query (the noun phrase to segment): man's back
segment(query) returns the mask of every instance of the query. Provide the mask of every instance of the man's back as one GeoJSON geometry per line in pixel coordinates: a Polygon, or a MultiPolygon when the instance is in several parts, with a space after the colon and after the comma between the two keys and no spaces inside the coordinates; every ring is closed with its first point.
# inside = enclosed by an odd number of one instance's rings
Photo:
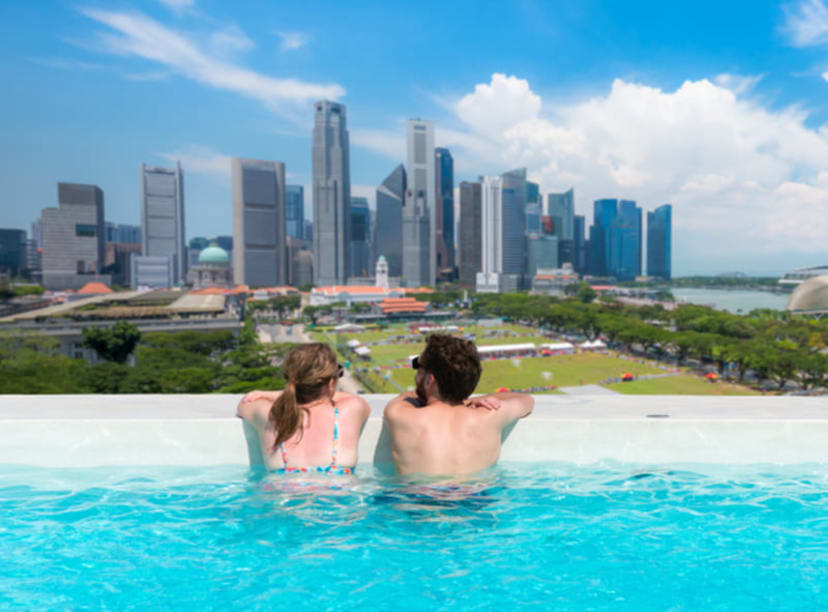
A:
{"type": "Polygon", "coordinates": [[[417,406],[416,396],[403,394],[390,403],[385,410],[385,418],[392,437],[392,455],[398,474],[420,473],[427,474],[467,474],[487,468],[496,463],[500,453],[502,430],[510,424],[531,412],[533,404],[532,396],[516,394],[497,394],[455,405],[451,405],[441,401],[433,401],[423,406],[417,406]]]}

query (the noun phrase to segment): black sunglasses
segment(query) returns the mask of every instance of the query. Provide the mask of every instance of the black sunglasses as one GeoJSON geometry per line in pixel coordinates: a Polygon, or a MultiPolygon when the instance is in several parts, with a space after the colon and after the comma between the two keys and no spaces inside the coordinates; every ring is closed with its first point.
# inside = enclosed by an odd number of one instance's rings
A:
{"type": "Polygon", "coordinates": [[[342,378],[344,375],[344,368],[341,364],[337,364],[338,371],[337,372],[337,376],[338,378],[342,378]]]}
{"type": "Polygon", "coordinates": [[[420,368],[419,357],[420,356],[417,356],[412,359],[411,364],[411,368],[416,370],[420,368]]]}

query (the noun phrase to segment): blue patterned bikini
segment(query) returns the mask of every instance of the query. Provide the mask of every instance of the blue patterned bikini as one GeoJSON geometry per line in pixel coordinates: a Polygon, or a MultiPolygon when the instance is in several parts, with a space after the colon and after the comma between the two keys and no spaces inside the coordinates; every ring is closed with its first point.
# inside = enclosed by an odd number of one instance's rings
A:
{"type": "Polygon", "coordinates": [[[287,455],[283,442],[280,446],[281,455],[284,467],[278,469],[273,471],[279,473],[299,473],[312,471],[342,475],[353,474],[353,468],[344,466],[337,465],[337,459],[339,436],[339,424],[338,419],[339,413],[336,404],[332,402],[334,411],[334,426],[332,446],[332,457],[330,465],[313,467],[289,467],[287,455]]]}

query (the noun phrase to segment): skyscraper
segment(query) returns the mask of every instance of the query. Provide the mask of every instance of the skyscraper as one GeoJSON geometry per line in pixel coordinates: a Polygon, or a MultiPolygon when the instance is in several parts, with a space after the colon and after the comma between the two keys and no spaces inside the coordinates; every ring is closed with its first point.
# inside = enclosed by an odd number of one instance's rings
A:
{"type": "Polygon", "coordinates": [[[515,291],[523,288],[525,271],[525,243],[526,221],[525,215],[526,205],[526,168],[521,168],[507,172],[502,175],[502,206],[501,221],[502,225],[501,272],[504,276],[505,283],[503,291],[515,291]]]}
{"type": "Polygon", "coordinates": [[[320,101],[314,104],[315,111],[312,154],[313,224],[313,248],[315,285],[345,285],[350,270],[351,204],[349,154],[349,138],[346,119],[346,109],[343,104],[327,101],[320,101]]]}
{"type": "Polygon", "coordinates": [[[641,247],[642,239],[641,235],[642,217],[641,210],[634,201],[620,200],[618,214],[612,227],[611,238],[612,250],[610,260],[611,267],[614,271],[613,275],[619,280],[632,280],[641,273],[641,247]]]}
{"type": "Polygon", "coordinates": [[[436,267],[438,272],[447,269],[453,269],[455,265],[454,214],[454,184],[453,159],[448,149],[438,147],[435,151],[436,192],[436,267]]]}
{"type": "Polygon", "coordinates": [[[0,272],[4,272],[8,273],[12,276],[17,276],[21,274],[22,270],[26,269],[26,244],[27,238],[25,230],[0,228],[0,272]]]}
{"type": "MultiPolygon", "coordinates": [[[[528,207],[531,204],[539,204],[539,208],[542,203],[542,200],[540,194],[540,188],[539,184],[530,181],[526,181],[526,203],[528,207]]],[[[541,212],[538,214],[542,214],[542,210],[541,212]]]]}
{"type": "Polygon", "coordinates": [[[502,267],[502,261],[503,229],[501,219],[503,210],[502,201],[502,190],[503,184],[502,177],[496,176],[480,177],[481,191],[481,264],[480,272],[476,276],[476,291],[481,292],[501,292],[501,283],[500,274],[502,267]]]}
{"type": "Polygon", "coordinates": [[[647,212],[647,275],[660,277],[667,280],[671,280],[672,212],[672,207],[669,203],[656,208],[653,212],[647,212]]]}
{"type": "Polygon", "coordinates": [[[182,282],[186,277],[187,264],[184,217],[184,197],[183,176],[178,161],[174,168],[140,165],[141,193],[141,203],[142,255],[152,257],[173,257],[174,282],[182,282]]]}
{"type": "Polygon", "coordinates": [[[287,250],[285,205],[286,193],[284,164],[280,162],[238,158],[232,159],[233,223],[233,274],[235,282],[253,287],[284,285],[287,280],[287,250]]]}
{"type": "Polygon", "coordinates": [[[304,238],[304,188],[300,185],[286,185],[286,230],[287,236],[303,240],[304,238]]]}
{"type": "Polygon", "coordinates": [[[353,196],[351,200],[351,241],[350,245],[351,257],[351,269],[348,276],[357,277],[364,277],[369,275],[373,268],[371,253],[370,212],[367,199],[353,196]]]}
{"type": "Polygon", "coordinates": [[[104,193],[98,186],[58,182],[58,207],[42,209],[40,225],[43,252],[42,256],[43,284],[47,289],[78,289],[91,280],[100,280],[107,283],[111,282],[111,278],[97,276],[104,263],[104,193]]]}
{"type": "Polygon", "coordinates": [[[463,287],[475,288],[477,273],[482,271],[481,255],[482,251],[482,201],[481,182],[460,182],[460,242],[459,246],[460,252],[459,273],[460,281],[463,287]]]}
{"type": "Polygon", "coordinates": [[[573,228],[574,218],[574,188],[562,193],[551,193],[547,195],[547,214],[556,219],[556,235],[562,240],[572,240],[574,232],[573,228]]]}
{"type": "Polygon", "coordinates": [[[402,280],[405,286],[412,287],[435,284],[436,276],[436,209],[436,192],[434,142],[434,130],[432,122],[415,119],[407,121],[407,152],[408,166],[406,195],[403,208],[403,267],[402,280]]]}
{"type": "Polygon", "coordinates": [[[573,239],[575,256],[573,267],[578,274],[586,274],[586,261],[587,259],[585,233],[585,217],[581,215],[574,215],[574,235],[573,239]]]}
{"type": "Polygon", "coordinates": [[[612,250],[610,243],[612,226],[618,213],[618,201],[614,199],[601,199],[594,202],[593,224],[590,228],[589,249],[590,274],[597,276],[607,276],[613,274],[610,259],[612,250]]]}
{"type": "Polygon", "coordinates": [[[402,218],[403,202],[406,190],[406,174],[404,166],[400,164],[386,177],[376,191],[376,215],[375,250],[377,257],[383,256],[387,259],[389,277],[400,277],[402,273],[402,218]]]}

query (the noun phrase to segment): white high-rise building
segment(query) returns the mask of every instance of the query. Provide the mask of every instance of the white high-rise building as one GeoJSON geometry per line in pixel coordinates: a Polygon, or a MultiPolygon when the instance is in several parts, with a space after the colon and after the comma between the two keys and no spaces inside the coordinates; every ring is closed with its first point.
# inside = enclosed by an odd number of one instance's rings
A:
{"type": "Polygon", "coordinates": [[[386,258],[382,255],[380,255],[377,261],[375,271],[375,283],[378,288],[389,289],[389,267],[386,258]]]}
{"type": "Polygon", "coordinates": [[[405,194],[402,218],[403,228],[403,261],[402,280],[408,288],[425,285],[434,286],[436,279],[436,199],[434,129],[432,122],[418,119],[412,119],[407,122],[407,188],[405,194]]]}
{"type": "Polygon", "coordinates": [[[175,168],[140,165],[141,193],[141,217],[142,255],[146,257],[173,257],[173,283],[183,282],[186,278],[187,264],[184,216],[184,200],[183,177],[180,165],[177,161],[175,168]]]}
{"type": "Polygon", "coordinates": [[[502,178],[498,176],[489,176],[480,178],[481,195],[481,271],[477,273],[476,283],[478,292],[500,292],[500,274],[502,267],[502,178]]]}

